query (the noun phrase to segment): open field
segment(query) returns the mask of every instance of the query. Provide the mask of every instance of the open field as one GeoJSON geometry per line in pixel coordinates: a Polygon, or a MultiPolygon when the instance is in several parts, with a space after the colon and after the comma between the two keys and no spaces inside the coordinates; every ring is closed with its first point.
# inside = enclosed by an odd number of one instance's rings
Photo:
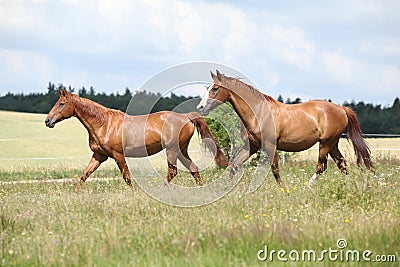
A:
{"type": "MultiPolygon", "coordinates": [[[[132,190],[125,185],[114,162],[110,161],[94,173],[93,177],[121,178],[116,180],[87,182],[80,194],[73,193],[74,183],[5,184],[1,182],[21,180],[40,180],[78,177],[90,158],[86,132],[76,119],[66,120],[52,129],[44,128],[44,115],[38,115],[0,112],[0,202],[0,266],[246,266],[266,265],[257,259],[257,253],[267,245],[269,250],[285,250],[288,261],[293,265],[311,266],[315,264],[314,260],[292,262],[287,254],[291,251],[315,250],[319,259],[323,250],[333,249],[345,252],[349,250],[372,251],[370,258],[374,261],[378,255],[385,256],[388,266],[398,266],[400,258],[400,158],[395,150],[376,155],[377,169],[375,173],[357,169],[354,165],[354,157],[351,150],[345,152],[350,163],[350,173],[347,177],[339,172],[331,160],[327,170],[312,189],[305,185],[315,169],[317,152],[312,150],[305,155],[289,155],[281,166],[281,174],[286,188],[279,189],[270,173],[260,189],[249,195],[246,191],[252,174],[246,174],[236,188],[224,198],[211,204],[196,208],[177,208],[158,202],[136,187],[132,190]],[[337,245],[338,239],[346,239],[347,247],[340,250],[337,245]]],[[[369,139],[372,148],[400,148],[400,143],[396,139],[369,139]]],[[[323,261],[324,265],[341,266],[345,263],[351,265],[360,265],[355,261],[331,260],[326,253],[323,261]]],[[[221,170],[213,166],[201,173],[204,178],[212,176],[221,170]]],[[[188,173],[180,172],[176,178],[176,182],[193,180],[188,173]]],[[[272,262],[266,261],[267,265],[284,265],[274,253],[272,262]]],[[[161,154],[154,164],[161,164],[160,170],[166,168],[161,154]]],[[[343,145],[353,149],[343,140],[343,145]]],[[[140,169],[134,174],[140,175],[140,169]]],[[[361,260],[361,265],[367,264],[361,260]]]]}
{"type": "MultiPolygon", "coordinates": [[[[87,132],[77,119],[73,118],[60,123],[53,129],[46,128],[44,124],[45,114],[34,114],[0,111],[0,147],[0,171],[10,171],[23,170],[27,168],[33,170],[37,169],[40,172],[50,173],[53,169],[59,170],[61,169],[73,171],[73,175],[80,175],[83,170],[87,165],[92,153],[89,148],[88,141],[87,132]]],[[[371,148],[372,152],[374,158],[396,159],[400,159],[400,138],[372,138],[367,140],[371,148]]],[[[286,156],[298,161],[307,160],[316,161],[318,153],[317,144],[310,149],[299,153],[286,153],[286,156]]],[[[104,177],[110,174],[114,174],[116,170],[116,165],[112,160],[108,160],[93,174],[97,177],[104,177]]],[[[352,144],[345,139],[340,140],[340,148],[347,160],[351,162],[355,162],[352,144]]],[[[192,158],[196,160],[200,158],[198,148],[200,147],[197,135],[195,134],[192,140],[190,149],[192,158]]],[[[161,153],[152,158],[155,165],[159,164],[164,166],[166,160],[161,153]]],[[[41,179],[37,176],[26,179],[41,179]]],[[[8,177],[0,177],[0,180],[4,180],[8,177]]],[[[48,174],[51,176],[56,174],[48,174]]],[[[15,175],[12,179],[16,179],[15,175]]]]}
{"type": "MultiPolygon", "coordinates": [[[[74,118],[69,119],[59,123],[52,129],[47,128],[44,123],[46,115],[0,111],[0,147],[0,171],[25,170],[26,168],[34,170],[49,172],[54,169],[73,170],[75,175],[80,175],[90,160],[92,153],[88,145],[88,135],[86,130],[80,122],[74,118]]],[[[114,174],[115,169],[118,173],[117,167],[113,160],[107,160],[93,175],[100,177],[104,177],[104,175],[114,174]]],[[[189,147],[193,161],[200,159],[201,148],[197,134],[195,134],[189,147]]],[[[162,152],[150,158],[153,164],[166,166],[166,158],[162,152]]],[[[0,176],[0,180],[7,178],[0,176]]],[[[33,178],[26,177],[28,180],[33,178]]],[[[38,176],[34,179],[40,179],[38,176]]]]}
{"type": "MultiPolygon", "coordinates": [[[[384,159],[382,158],[391,159],[400,159],[400,138],[366,138],[367,142],[371,150],[373,158],[378,159],[384,159]]],[[[345,138],[342,138],[339,143],[339,148],[343,153],[344,157],[350,162],[354,162],[355,160],[353,147],[350,140],[346,140],[345,138]]],[[[304,160],[317,160],[318,154],[318,143],[308,150],[297,153],[290,153],[295,159],[304,160]]]]}

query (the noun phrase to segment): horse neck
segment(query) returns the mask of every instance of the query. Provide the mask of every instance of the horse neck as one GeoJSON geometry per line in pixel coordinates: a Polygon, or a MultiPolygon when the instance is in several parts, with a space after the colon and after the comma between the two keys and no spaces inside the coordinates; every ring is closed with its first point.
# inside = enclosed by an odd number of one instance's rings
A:
{"type": "Polygon", "coordinates": [[[253,119],[258,118],[264,118],[268,115],[267,112],[272,112],[279,107],[280,102],[273,99],[273,98],[258,91],[252,91],[256,89],[248,88],[241,88],[240,91],[236,90],[235,92],[231,91],[228,100],[233,106],[236,112],[242,121],[244,125],[247,129],[253,130],[257,130],[258,126],[258,122],[253,119]]]}
{"type": "Polygon", "coordinates": [[[240,117],[242,121],[245,125],[247,127],[246,123],[248,122],[248,118],[254,117],[255,113],[255,109],[259,103],[260,99],[255,96],[252,92],[248,92],[241,90],[241,92],[233,91],[231,91],[227,101],[231,103],[239,117],[240,117]]]}
{"type": "Polygon", "coordinates": [[[74,102],[74,116],[78,118],[81,123],[83,124],[90,134],[103,125],[104,125],[107,120],[107,108],[104,107],[87,99],[83,99],[79,97],[74,97],[73,104],[74,102]]]}

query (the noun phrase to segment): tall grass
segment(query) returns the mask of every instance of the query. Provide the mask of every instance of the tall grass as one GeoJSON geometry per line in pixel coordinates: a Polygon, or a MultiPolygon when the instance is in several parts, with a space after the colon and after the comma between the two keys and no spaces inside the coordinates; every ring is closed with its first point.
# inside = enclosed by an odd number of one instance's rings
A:
{"type": "MultiPolygon", "coordinates": [[[[127,188],[114,162],[110,161],[93,173],[92,177],[119,177],[117,181],[87,182],[79,194],[74,193],[75,184],[65,183],[6,184],[7,181],[41,180],[79,177],[89,160],[91,153],[87,144],[87,134],[78,121],[73,119],[61,123],[54,129],[46,129],[43,122],[45,115],[0,112],[0,128],[8,131],[1,131],[0,170],[0,266],[249,266],[262,264],[257,258],[257,252],[267,246],[271,249],[299,250],[306,249],[322,250],[330,247],[335,248],[338,238],[346,238],[349,249],[370,250],[375,254],[396,254],[398,267],[400,242],[400,164],[397,152],[376,156],[377,166],[376,173],[358,170],[354,165],[350,166],[351,173],[347,176],[338,172],[334,164],[330,162],[327,170],[312,189],[305,184],[315,170],[316,151],[308,150],[310,154],[286,157],[286,164],[281,166],[281,175],[285,185],[281,190],[270,173],[259,190],[251,194],[246,194],[251,176],[247,174],[234,190],[222,199],[211,204],[196,208],[177,208],[160,203],[136,187],[132,190],[127,188]],[[22,161],[25,157],[49,157],[62,158],[43,161],[26,159],[22,161]]],[[[372,147],[384,149],[398,147],[398,140],[371,140],[372,147]]],[[[193,177],[181,170],[173,182],[181,185],[194,186],[193,177]]],[[[210,182],[220,170],[211,168],[201,172],[203,179],[210,182]]],[[[164,177],[166,170],[165,158],[155,164],[164,177]]],[[[313,265],[313,262],[294,262],[293,265],[313,265]]],[[[325,259],[324,265],[342,265],[325,259]]],[[[134,170],[131,175],[140,178],[141,172],[134,170]]],[[[266,264],[279,265],[283,263],[276,260],[266,264]]],[[[353,156],[350,148],[351,155],[345,157],[352,163],[353,156]]]]}
{"type": "MultiPolygon", "coordinates": [[[[309,188],[305,183],[314,170],[314,162],[289,162],[280,169],[286,187],[280,190],[270,174],[259,190],[251,194],[246,193],[250,179],[247,175],[231,193],[217,202],[199,208],[177,208],[157,202],[141,190],[127,188],[122,179],[115,181],[86,183],[81,194],[73,193],[74,184],[34,184],[2,185],[0,191],[0,265],[5,266],[154,266],[241,266],[258,265],[257,252],[267,246],[272,249],[298,250],[307,249],[323,250],[329,247],[336,248],[336,241],[340,238],[346,238],[349,249],[370,250],[375,254],[397,254],[397,265],[399,260],[400,234],[400,164],[397,160],[379,164],[375,174],[358,170],[352,165],[350,175],[346,176],[338,172],[332,163],[313,188],[309,188]]],[[[188,174],[180,173],[176,180],[193,180],[188,174]]],[[[325,260],[325,264],[332,265],[339,264],[325,260]]],[[[272,264],[281,265],[276,259],[272,264]]]]}

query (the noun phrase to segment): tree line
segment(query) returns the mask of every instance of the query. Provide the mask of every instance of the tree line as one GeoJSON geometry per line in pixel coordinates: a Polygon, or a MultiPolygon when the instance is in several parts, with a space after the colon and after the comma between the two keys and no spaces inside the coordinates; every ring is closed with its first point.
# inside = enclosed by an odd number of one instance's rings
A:
{"type": "MultiPolygon", "coordinates": [[[[67,89],[63,84],[56,85],[50,82],[46,93],[13,94],[9,92],[5,95],[0,97],[0,110],[36,113],[48,113],[59,97],[59,90],[64,89],[76,93],[80,96],[90,99],[109,108],[117,109],[126,112],[131,99],[136,104],[129,107],[128,113],[134,115],[146,114],[150,112],[155,112],[163,110],[171,110],[175,109],[179,112],[186,112],[194,110],[199,100],[193,97],[179,96],[172,93],[169,97],[164,97],[160,94],[146,91],[140,91],[133,93],[127,87],[123,94],[116,93],[116,94],[97,93],[93,87],[87,89],[83,87],[77,90],[69,86],[67,89]],[[154,106],[149,107],[149,103],[154,103],[154,106]],[[181,103],[189,103],[184,105],[181,103]],[[176,109],[177,106],[181,108],[176,109]]],[[[355,101],[342,103],[351,108],[356,112],[363,132],[369,134],[400,134],[400,101],[397,96],[391,106],[384,106],[361,102],[356,103],[355,101]]],[[[285,102],[283,98],[280,94],[276,100],[289,104],[302,103],[300,97],[294,100],[288,99],[285,102]]]]}
{"type": "Polygon", "coordinates": [[[0,110],[35,113],[48,113],[59,98],[59,91],[63,89],[77,94],[81,97],[87,98],[109,108],[120,110],[125,113],[131,100],[135,103],[135,107],[130,109],[132,115],[138,115],[165,110],[170,110],[182,103],[193,98],[193,97],[178,96],[172,93],[170,97],[162,97],[161,93],[156,93],[144,91],[136,92],[133,94],[129,88],[126,88],[123,94],[117,93],[106,94],[105,92],[97,93],[93,87],[87,89],[83,87],[77,90],[70,86],[67,88],[62,84],[56,85],[50,82],[47,88],[47,93],[32,93],[26,94],[20,93],[16,94],[9,92],[5,95],[0,97],[0,110]],[[155,103],[155,106],[149,111],[149,103],[155,103]]]}

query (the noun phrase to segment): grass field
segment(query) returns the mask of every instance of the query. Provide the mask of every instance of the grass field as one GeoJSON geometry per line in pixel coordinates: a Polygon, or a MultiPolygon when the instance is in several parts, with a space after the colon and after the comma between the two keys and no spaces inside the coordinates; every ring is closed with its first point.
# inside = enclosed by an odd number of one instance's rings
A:
{"type": "MultiPolygon", "coordinates": [[[[286,188],[279,189],[270,173],[259,190],[251,194],[246,194],[251,175],[247,174],[234,190],[222,199],[211,204],[196,208],[177,208],[158,202],[136,187],[132,190],[126,187],[114,163],[110,161],[94,173],[94,177],[120,177],[119,180],[86,183],[80,195],[73,192],[74,183],[7,184],[2,182],[20,180],[71,178],[79,176],[90,158],[86,132],[75,118],[58,124],[54,129],[46,129],[43,122],[46,115],[38,115],[0,112],[0,215],[0,266],[248,266],[289,264],[280,261],[276,251],[271,261],[260,262],[256,255],[268,245],[268,254],[273,250],[285,250],[290,265],[315,266],[314,260],[292,261],[288,256],[296,257],[294,251],[315,250],[318,258],[323,250],[333,249],[345,253],[349,250],[372,251],[370,257],[373,261],[380,255],[388,261],[387,265],[398,266],[400,259],[400,162],[397,150],[380,150],[388,148],[399,148],[400,144],[396,139],[387,140],[373,139],[369,140],[378,167],[375,173],[357,169],[354,165],[354,157],[346,141],[342,142],[350,163],[351,173],[347,176],[340,174],[332,162],[328,162],[328,169],[312,189],[306,185],[315,168],[316,151],[311,150],[298,155],[289,155],[281,166],[281,174],[286,188]],[[340,239],[347,240],[347,247],[339,249],[336,242],[340,239]]],[[[367,265],[365,261],[330,260],[326,253],[322,263],[329,266],[356,265],[367,265]]],[[[204,178],[211,176],[218,170],[213,166],[201,173],[204,178]]],[[[176,180],[193,180],[188,173],[180,172],[176,180]]],[[[164,164],[161,156],[153,162],[164,164]]],[[[139,169],[134,175],[141,176],[139,169]]]]}

